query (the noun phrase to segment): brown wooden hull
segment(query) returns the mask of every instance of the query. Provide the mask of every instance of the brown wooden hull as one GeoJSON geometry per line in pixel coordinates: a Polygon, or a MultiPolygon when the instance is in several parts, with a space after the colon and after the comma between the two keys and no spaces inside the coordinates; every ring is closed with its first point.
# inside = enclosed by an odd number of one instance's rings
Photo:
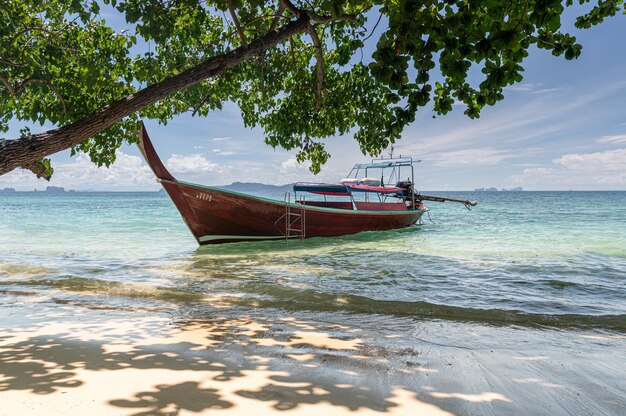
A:
{"type": "Polygon", "coordinates": [[[303,207],[299,204],[286,204],[280,201],[247,195],[211,187],[207,187],[176,181],[161,181],[163,185],[179,210],[199,244],[213,244],[229,242],[296,238],[331,237],[352,234],[364,231],[380,231],[407,227],[415,224],[423,214],[423,210],[397,211],[359,211],[309,206],[303,207]],[[292,221],[290,233],[287,229],[289,225],[286,214],[288,207],[292,216],[303,218],[292,221]]]}
{"type": "Polygon", "coordinates": [[[178,209],[187,225],[200,245],[242,241],[341,236],[366,231],[381,231],[407,227],[415,224],[426,210],[408,210],[402,205],[403,210],[356,210],[322,207],[313,205],[304,207],[300,204],[280,201],[238,193],[217,188],[177,181],[167,170],[159,158],[144,128],[142,126],[140,148],[149,165],[178,209]]]}

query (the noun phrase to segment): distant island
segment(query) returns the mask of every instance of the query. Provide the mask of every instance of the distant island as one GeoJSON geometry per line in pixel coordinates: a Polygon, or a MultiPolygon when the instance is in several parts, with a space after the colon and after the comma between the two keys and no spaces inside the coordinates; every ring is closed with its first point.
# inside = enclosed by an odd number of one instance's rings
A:
{"type": "MultiPolygon", "coordinates": [[[[45,190],[46,191],[37,191],[35,188],[34,192],[40,192],[53,193],[57,194],[60,193],[64,193],[66,192],[64,188],[64,187],[51,186],[47,186],[45,190]]],[[[72,192],[74,191],[69,191],[72,192]]]]}
{"type": "Polygon", "coordinates": [[[43,191],[39,191],[35,189],[34,192],[42,192],[54,194],[68,193],[72,193],[76,191],[72,190],[66,191],[63,187],[51,186],[47,186],[45,190],[43,191]]]}
{"type": "Polygon", "coordinates": [[[509,189],[503,188],[500,190],[494,187],[489,187],[491,188],[477,188],[473,191],[478,192],[522,192],[524,188],[520,187],[517,187],[509,189]]]}
{"type": "Polygon", "coordinates": [[[29,192],[41,193],[56,194],[69,193],[73,193],[76,191],[72,190],[66,191],[64,187],[51,186],[47,186],[45,190],[41,191],[35,189],[32,191],[18,191],[14,188],[6,187],[5,188],[0,190],[0,193],[8,193],[29,192]]]}

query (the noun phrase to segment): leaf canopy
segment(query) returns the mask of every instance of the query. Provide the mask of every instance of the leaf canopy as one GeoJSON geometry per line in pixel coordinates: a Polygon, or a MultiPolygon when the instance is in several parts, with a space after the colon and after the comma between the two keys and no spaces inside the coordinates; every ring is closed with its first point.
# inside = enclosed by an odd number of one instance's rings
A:
{"type": "MultiPolygon", "coordinates": [[[[113,102],[205,62],[209,58],[243,47],[294,20],[303,12],[313,16],[308,30],[266,49],[220,75],[192,84],[122,119],[71,149],[88,153],[97,165],[108,165],[115,160],[115,150],[124,142],[133,142],[139,119],[148,118],[165,123],[185,111],[201,117],[231,101],[239,106],[245,126],[262,126],[268,145],[298,150],[298,161],[310,160],[315,173],[329,157],[322,140],[352,131],[363,152],[376,155],[400,137],[404,127],[414,121],[417,110],[430,104],[436,114],[447,114],[456,101],[464,104],[467,117],[479,117],[482,108],[503,99],[503,87],[522,81],[524,60],[533,46],[549,50],[554,55],[574,60],[582,51],[574,36],[560,31],[562,14],[574,2],[550,0],[462,0],[434,1],[390,0],[386,1],[336,0],[266,2],[255,0],[3,0],[0,5],[0,130],[7,132],[10,119],[63,126],[81,120],[113,102]],[[377,43],[371,57],[363,53],[366,42],[377,43]],[[114,27],[106,19],[114,14],[125,28],[114,27]],[[480,82],[470,83],[468,74],[480,74],[480,82]]],[[[624,10],[622,1],[609,0],[593,3],[576,21],[577,28],[588,28],[624,10]]]]}

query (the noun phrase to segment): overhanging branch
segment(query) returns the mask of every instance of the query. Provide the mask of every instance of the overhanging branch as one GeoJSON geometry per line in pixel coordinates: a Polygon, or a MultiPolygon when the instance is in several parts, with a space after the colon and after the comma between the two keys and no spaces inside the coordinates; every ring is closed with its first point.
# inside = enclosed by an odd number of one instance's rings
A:
{"type": "Polygon", "coordinates": [[[29,170],[35,174],[39,178],[43,178],[47,181],[50,181],[53,171],[49,165],[49,161],[47,158],[46,161],[42,160],[37,160],[25,165],[19,167],[29,170]],[[47,160],[48,165],[45,164],[47,160]]]}
{"type": "Polygon", "coordinates": [[[219,75],[247,60],[258,56],[262,51],[294,36],[306,32],[310,26],[310,19],[306,13],[279,29],[271,32],[249,44],[247,48],[241,47],[227,53],[215,56],[198,65],[114,102],[96,111],[87,117],[60,128],[14,140],[0,141],[0,175],[7,173],[19,167],[27,167],[34,161],[76,145],[114,124],[125,117],[175,93],[209,78],[219,75]]]}
{"type": "MultiPolygon", "coordinates": [[[[34,162],[54,153],[73,147],[118,122],[124,118],[180,91],[210,78],[221,74],[245,61],[256,57],[264,51],[298,34],[311,33],[312,25],[335,21],[351,21],[357,17],[352,15],[343,15],[338,17],[320,16],[311,11],[294,9],[293,4],[288,0],[281,0],[287,10],[297,18],[277,30],[270,31],[260,38],[244,46],[223,54],[215,56],[191,68],[125,97],[95,111],[91,115],[60,128],[14,140],[0,140],[0,175],[7,173],[19,167],[25,168],[37,173],[34,162]]],[[[321,105],[321,89],[323,78],[323,53],[318,61],[317,80],[319,98],[315,101],[321,105]]],[[[15,92],[16,88],[4,76],[0,80],[5,87],[15,92]]],[[[52,85],[48,84],[52,92],[59,97],[64,112],[65,100],[52,85]]],[[[315,44],[315,37],[321,46],[316,32],[312,37],[315,44]]],[[[317,53],[321,54],[321,48],[317,48],[317,53]]]]}

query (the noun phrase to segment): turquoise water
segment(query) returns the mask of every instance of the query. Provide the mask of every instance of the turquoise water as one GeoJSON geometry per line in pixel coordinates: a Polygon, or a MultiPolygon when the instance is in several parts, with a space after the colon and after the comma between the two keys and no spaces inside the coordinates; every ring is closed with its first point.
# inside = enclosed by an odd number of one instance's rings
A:
{"type": "Polygon", "coordinates": [[[78,193],[54,195],[39,193],[0,194],[0,298],[5,306],[33,297],[49,296],[51,301],[120,308],[153,308],[181,316],[203,317],[215,304],[232,311],[251,310],[269,315],[278,310],[296,314],[314,313],[322,321],[339,321],[347,314],[367,314],[372,325],[400,320],[439,319],[499,325],[523,325],[553,327],[590,327],[626,332],[626,192],[503,192],[495,193],[437,193],[446,196],[476,199],[481,202],[471,213],[458,204],[429,203],[430,216],[421,227],[379,233],[365,233],[341,238],[230,244],[218,246],[198,247],[169,199],[161,193],[78,193]]]}

